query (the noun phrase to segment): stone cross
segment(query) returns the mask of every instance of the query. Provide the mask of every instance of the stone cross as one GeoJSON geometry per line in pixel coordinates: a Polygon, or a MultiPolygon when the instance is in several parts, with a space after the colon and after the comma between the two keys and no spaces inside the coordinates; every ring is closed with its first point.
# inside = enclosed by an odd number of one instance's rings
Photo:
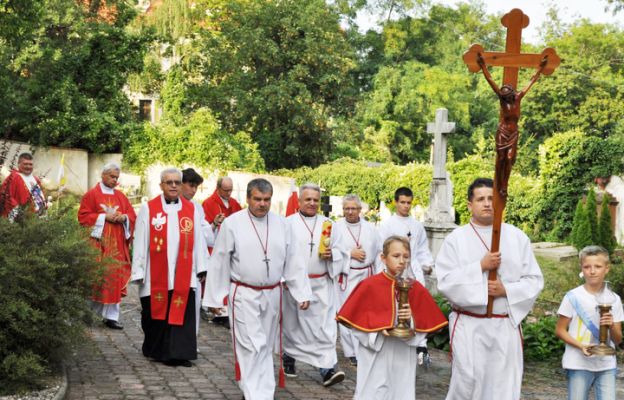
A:
{"type": "Polygon", "coordinates": [[[448,110],[444,108],[440,108],[436,110],[435,122],[431,122],[427,123],[427,133],[433,134],[434,136],[433,165],[434,163],[433,178],[436,179],[444,179],[447,177],[446,170],[447,144],[448,140],[446,134],[451,133],[455,130],[455,122],[448,122],[448,110]]]}
{"type": "Polygon", "coordinates": [[[447,134],[453,132],[455,128],[455,122],[448,122],[448,110],[444,108],[438,108],[436,112],[435,122],[431,122],[427,124],[427,132],[434,135],[433,164],[433,178],[431,186],[429,207],[425,216],[425,222],[429,224],[441,224],[445,225],[454,222],[453,208],[452,203],[452,186],[446,170],[447,142],[447,134]]]}

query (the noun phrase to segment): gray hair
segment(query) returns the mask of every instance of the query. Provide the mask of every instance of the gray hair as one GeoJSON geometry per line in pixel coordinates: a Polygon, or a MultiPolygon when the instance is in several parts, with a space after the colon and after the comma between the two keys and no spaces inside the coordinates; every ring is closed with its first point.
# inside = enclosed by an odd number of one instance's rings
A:
{"type": "Polygon", "coordinates": [[[102,167],[101,173],[103,174],[110,171],[116,171],[121,172],[121,168],[120,167],[117,163],[111,162],[107,163],[102,167]]]}
{"type": "Polygon", "coordinates": [[[270,182],[263,178],[255,178],[248,183],[246,191],[247,198],[251,197],[252,190],[255,189],[262,193],[268,193],[273,194],[273,188],[270,182]]]}
{"type": "Polygon", "coordinates": [[[302,197],[304,189],[305,190],[312,190],[317,191],[320,195],[321,191],[320,186],[314,183],[309,182],[304,184],[299,187],[299,197],[302,197]]]}
{"type": "Polygon", "coordinates": [[[233,182],[231,178],[228,176],[221,176],[223,177],[219,177],[217,181],[217,187],[220,188],[221,188],[222,184],[224,180],[228,180],[232,182],[233,182]]]}
{"type": "Polygon", "coordinates": [[[605,257],[608,263],[609,261],[609,253],[604,247],[596,245],[591,245],[584,247],[579,253],[579,261],[582,263],[585,258],[589,256],[594,256],[601,255],[605,256],[605,257]]]}
{"type": "Polygon", "coordinates": [[[171,174],[175,174],[174,173],[178,175],[181,182],[183,176],[181,170],[180,170],[177,168],[167,168],[163,170],[162,170],[160,175],[160,179],[162,183],[164,180],[165,175],[171,174]]]}
{"type": "Polygon", "coordinates": [[[348,194],[343,197],[343,204],[348,201],[354,201],[361,209],[362,205],[361,200],[359,196],[355,194],[348,194]]]}

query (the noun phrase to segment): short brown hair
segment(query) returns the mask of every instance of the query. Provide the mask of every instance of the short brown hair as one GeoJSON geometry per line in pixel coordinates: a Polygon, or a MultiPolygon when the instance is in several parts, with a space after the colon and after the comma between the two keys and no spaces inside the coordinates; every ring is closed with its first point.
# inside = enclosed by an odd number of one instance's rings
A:
{"type": "Polygon", "coordinates": [[[410,246],[409,240],[403,236],[394,235],[389,237],[384,241],[383,246],[383,255],[386,256],[388,255],[390,245],[395,242],[398,242],[402,243],[406,250],[411,251],[410,246]]]}

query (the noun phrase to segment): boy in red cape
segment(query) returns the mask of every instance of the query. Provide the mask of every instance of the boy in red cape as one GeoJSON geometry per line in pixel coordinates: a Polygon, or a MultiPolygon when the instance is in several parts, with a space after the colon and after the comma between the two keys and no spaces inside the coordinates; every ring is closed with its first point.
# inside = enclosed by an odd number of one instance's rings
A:
{"type": "Polygon", "coordinates": [[[355,288],[338,313],[337,320],[353,329],[353,334],[358,340],[358,357],[357,382],[354,400],[415,400],[415,382],[417,362],[417,346],[428,333],[434,332],[446,326],[448,322],[427,290],[415,280],[409,291],[409,303],[397,311],[395,292],[396,278],[401,275],[409,264],[410,256],[409,242],[403,237],[391,236],[384,243],[381,258],[385,265],[385,271],[364,280],[355,288]],[[389,336],[388,332],[395,324],[397,318],[412,318],[416,336],[409,338],[400,338],[389,336]]]}

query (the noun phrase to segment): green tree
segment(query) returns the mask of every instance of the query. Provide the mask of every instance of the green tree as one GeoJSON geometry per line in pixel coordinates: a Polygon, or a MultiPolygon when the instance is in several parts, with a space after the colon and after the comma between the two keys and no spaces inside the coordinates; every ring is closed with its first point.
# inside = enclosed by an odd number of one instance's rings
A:
{"type": "Polygon", "coordinates": [[[587,195],[586,202],[586,209],[589,222],[590,230],[590,236],[591,240],[594,244],[599,242],[598,221],[597,214],[597,207],[596,194],[592,186],[590,188],[587,195]]]}
{"type": "Polygon", "coordinates": [[[288,0],[275,2],[267,0],[256,1],[228,0],[218,9],[214,9],[210,23],[216,29],[202,31],[199,45],[201,50],[190,64],[196,65],[203,78],[193,89],[192,104],[207,106],[215,112],[227,131],[248,131],[257,143],[268,168],[291,167],[302,165],[317,165],[326,160],[332,146],[332,119],[341,114],[352,83],[349,72],[354,66],[354,55],[339,24],[339,16],[323,0],[302,1],[288,0]]]}
{"type": "Polygon", "coordinates": [[[570,242],[579,250],[593,243],[591,232],[591,227],[587,210],[582,200],[579,199],[574,215],[572,232],[570,236],[570,242]]]}
{"type": "Polygon", "coordinates": [[[123,91],[129,73],[141,70],[145,51],[152,36],[143,32],[127,29],[137,12],[130,3],[121,0],[80,2],[75,1],[45,0],[40,2],[13,1],[0,3],[0,10],[10,10],[7,14],[0,11],[1,18],[9,25],[2,28],[0,34],[20,33],[17,38],[0,41],[0,90],[4,95],[0,107],[0,134],[5,138],[27,141],[34,144],[80,147],[96,152],[118,151],[123,140],[133,131],[140,128],[130,102],[123,91]],[[38,3],[29,9],[30,3],[38,3]]]}
{"type": "Polygon", "coordinates": [[[610,197],[605,191],[603,194],[600,215],[598,223],[598,239],[597,243],[607,249],[611,253],[612,253],[617,244],[615,239],[611,225],[611,216],[609,208],[609,203],[610,197]]]}

